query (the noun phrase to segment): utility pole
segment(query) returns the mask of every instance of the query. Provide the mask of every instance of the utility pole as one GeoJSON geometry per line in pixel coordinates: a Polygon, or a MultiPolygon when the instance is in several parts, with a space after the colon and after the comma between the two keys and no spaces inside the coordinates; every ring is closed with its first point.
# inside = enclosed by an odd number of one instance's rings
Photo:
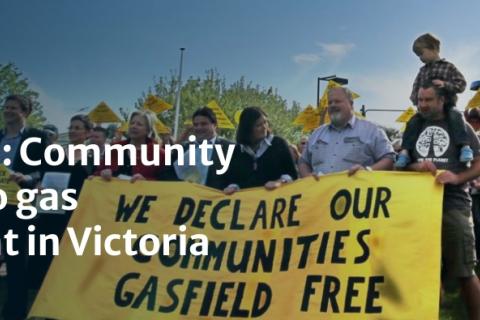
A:
{"type": "Polygon", "coordinates": [[[174,131],[174,135],[175,141],[178,137],[178,127],[179,123],[180,103],[181,97],[182,79],[183,59],[183,55],[185,48],[180,48],[180,54],[181,52],[180,59],[180,63],[178,79],[178,86],[176,95],[175,108],[175,116],[174,131]]]}

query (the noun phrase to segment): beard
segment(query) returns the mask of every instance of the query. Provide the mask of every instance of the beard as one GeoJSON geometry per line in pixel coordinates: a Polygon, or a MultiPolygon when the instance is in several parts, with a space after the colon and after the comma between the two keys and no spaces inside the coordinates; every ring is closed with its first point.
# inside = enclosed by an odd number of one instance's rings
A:
{"type": "Polygon", "coordinates": [[[435,119],[437,115],[434,112],[430,111],[426,111],[424,112],[419,112],[420,116],[425,120],[433,120],[435,119]]]}
{"type": "Polygon", "coordinates": [[[335,127],[340,127],[344,126],[345,122],[343,115],[339,112],[333,112],[329,114],[331,122],[335,127]]]}

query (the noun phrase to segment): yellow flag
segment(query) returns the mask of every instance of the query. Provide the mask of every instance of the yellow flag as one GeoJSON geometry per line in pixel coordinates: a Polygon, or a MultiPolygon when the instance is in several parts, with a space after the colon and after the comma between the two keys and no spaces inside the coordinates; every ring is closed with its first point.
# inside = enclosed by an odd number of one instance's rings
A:
{"type": "Polygon", "coordinates": [[[316,113],[319,118],[319,125],[327,124],[330,123],[330,118],[328,113],[328,109],[326,108],[321,108],[316,110],[316,113]]]}
{"type": "Polygon", "coordinates": [[[234,120],[237,125],[239,124],[241,114],[243,110],[237,110],[234,115],[234,120]]]}
{"type": "Polygon", "coordinates": [[[162,112],[173,108],[173,106],[156,96],[152,95],[148,95],[144,103],[143,107],[155,113],[160,113],[162,112]]]}
{"type": "Polygon", "coordinates": [[[116,130],[123,133],[128,131],[129,124],[127,123],[129,122],[122,122],[120,126],[120,128],[119,126],[116,130]]]}
{"type": "Polygon", "coordinates": [[[476,90],[478,91],[476,93],[469,102],[466,107],[466,109],[477,108],[475,107],[480,107],[480,90],[476,90]]]}
{"type": "Polygon", "coordinates": [[[7,203],[13,205],[17,205],[18,203],[17,198],[17,194],[20,189],[20,187],[14,182],[9,180],[10,176],[11,170],[7,168],[4,164],[0,164],[0,190],[2,190],[6,193],[7,199],[7,203]]]}
{"type": "Polygon", "coordinates": [[[217,126],[218,128],[231,129],[235,129],[235,127],[215,100],[211,100],[207,105],[215,114],[217,119],[217,126]]]}
{"type": "Polygon", "coordinates": [[[170,133],[170,130],[160,119],[156,118],[155,125],[156,130],[158,134],[166,134],[170,133]]]}
{"type": "Polygon", "coordinates": [[[304,125],[306,120],[310,114],[314,113],[314,109],[312,105],[308,105],[304,110],[300,112],[294,120],[293,123],[295,125],[304,125]]]}
{"type": "Polygon", "coordinates": [[[88,115],[89,118],[92,122],[97,123],[114,123],[121,122],[121,120],[104,101],[101,101],[88,115]]]}
{"type": "Polygon", "coordinates": [[[354,112],[354,113],[356,117],[361,119],[365,119],[365,117],[359,112],[354,112]]]}
{"type": "Polygon", "coordinates": [[[406,111],[405,111],[395,120],[396,122],[405,123],[409,121],[416,113],[416,110],[414,109],[415,108],[411,106],[409,107],[408,107],[406,111]]]}
{"type": "Polygon", "coordinates": [[[314,112],[306,114],[303,130],[304,133],[310,132],[319,127],[320,123],[320,115],[318,112],[314,111],[314,112]]]}
{"type": "MultiPolygon", "coordinates": [[[[324,91],[322,96],[320,100],[320,105],[317,107],[322,108],[327,108],[328,106],[328,91],[333,88],[339,87],[343,86],[342,85],[332,80],[329,80],[327,86],[324,91]]],[[[360,97],[360,95],[352,91],[351,90],[352,95],[352,99],[354,100],[360,97]]]]}

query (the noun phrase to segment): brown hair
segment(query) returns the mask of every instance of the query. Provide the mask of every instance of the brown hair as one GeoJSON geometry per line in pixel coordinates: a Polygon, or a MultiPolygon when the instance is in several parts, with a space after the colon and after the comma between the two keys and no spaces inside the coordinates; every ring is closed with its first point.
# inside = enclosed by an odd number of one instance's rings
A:
{"type": "Polygon", "coordinates": [[[433,50],[440,51],[440,41],[437,37],[430,33],[426,33],[416,38],[416,39],[413,44],[413,50],[416,55],[421,55],[423,50],[424,49],[428,49],[433,50]]]}
{"type": "Polygon", "coordinates": [[[23,95],[13,94],[11,95],[10,95],[5,98],[5,102],[10,101],[16,101],[20,106],[23,112],[26,113],[27,117],[29,116],[32,111],[32,102],[30,98],[23,95]]]}
{"type": "Polygon", "coordinates": [[[93,125],[88,116],[89,115],[80,114],[76,114],[78,115],[74,115],[70,120],[70,122],[77,121],[78,121],[82,122],[86,130],[88,131],[92,130],[93,126],[93,125]]]}

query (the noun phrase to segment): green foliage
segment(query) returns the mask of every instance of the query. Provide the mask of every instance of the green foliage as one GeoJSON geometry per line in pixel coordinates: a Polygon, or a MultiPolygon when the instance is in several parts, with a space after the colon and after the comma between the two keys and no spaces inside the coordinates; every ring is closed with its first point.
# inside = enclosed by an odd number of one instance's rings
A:
{"type": "MultiPolygon", "coordinates": [[[[0,64],[0,103],[3,103],[6,97],[11,94],[19,94],[27,96],[32,100],[33,106],[33,111],[27,121],[28,125],[34,127],[40,127],[46,120],[43,115],[42,106],[38,101],[39,94],[30,88],[29,87],[28,79],[24,77],[18,69],[13,63],[11,63],[4,65],[0,64]]],[[[3,126],[3,120],[0,113],[0,126],[3,126]]]]}
{"type": "MultiPolygon", "coordinates": [[[[285,101],[273,88],[265,89],[246,81],[244,77],[230,85],[226,84],[225,78],[221,77],[217,71],[212,69],[207,71],[204,78],[189,78],[183,84],[181,95],[181,104],[179,132],[185,127],[184,122],[188,120],[196,109],[205,105],[212,100],[216,100],[231,121],[236,125],[234,118],[235,112],[249,106],[260,106],[267,114],[274,133],[292,142],[298,141],[301,136],[301,128],[295,126],[291,123],[300,111],[300,105],[294,101],[290,108],[285,101]]],[[[145,92],[138,100],[135,107],[140,108],[148,94],[154,94],[174,106],[178,82],[177,76],[172,73],[169,77],[161,77],[155,81],[154,87],[145,92]]],[[[160,119],[172,129],[174,124],[175,111],[172,109],[161,114],[160,119]]],[[[219,129],[218,134],[233,140],[235,135],[235,130],[219,129]]]]}

